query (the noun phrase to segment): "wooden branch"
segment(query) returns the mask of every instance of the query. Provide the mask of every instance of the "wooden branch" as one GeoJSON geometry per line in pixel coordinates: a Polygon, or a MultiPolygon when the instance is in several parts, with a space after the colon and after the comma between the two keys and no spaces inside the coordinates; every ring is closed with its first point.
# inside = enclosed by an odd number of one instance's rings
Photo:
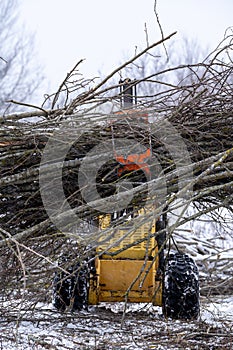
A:
{"type": "Polygon", "coordinates": [[[44,109],[38,106],[26,103],[13,100],[8,100],[5,102],[10,103],[11,103],[23,106],[32,108],[37,109],[38,109],[43,112],[45,116],[48,116],[48,111],[47,111],[44,109]]]}
{"type": "Polygon", "coordinates": [[[53,110],[60,94],[62,90],[66,83],[75,71],[80,64],[85,60],[83,59],[82,59],[78,61],[75,65],[70,72],[68,72],[65,78],[60,85],[56,93],[55,94],[54,98],[52,102],[51,109],[53,110]]]}

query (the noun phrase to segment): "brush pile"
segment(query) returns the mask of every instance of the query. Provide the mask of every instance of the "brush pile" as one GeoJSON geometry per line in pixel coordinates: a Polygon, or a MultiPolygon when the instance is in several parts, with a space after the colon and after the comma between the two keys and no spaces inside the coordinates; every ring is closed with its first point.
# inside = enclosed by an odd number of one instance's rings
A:
{"type": "MultiPolygon", "coordinates": [[[[155,117],[150,126],[145,127],[129,121],[129,111],[122,112],[127,123],[116,121],[120,115],[113,110],[119,109],[119,94],[115,93],[117,85],[111,85],[111,79],[115,74],[147,53],[151,47],[158,45],[170,38],[171,36],[151,46],[117,69],[99,84],[94,86],[92,81],[83,79],[76,81],[75,96],[72,100],[68,83],[76,72],[78,64],[68,75],[53,98],[50,109],[37,108],[32,111],[0,117],[0,203],[1,233],[3,237],[15,235],[19,238],[48,233],[55,230],[42,203],[39,178],[45,146],[49,140],[61,137],[60,143],[54,145],[66,151],[65,158],[58,160],[59,152],[53,154],[57,157],[49,159],[50,167],[46,173],[55,178],[59,165],[62,161],[62,182],[65,195],[71,207],[78,209],[83,217],[91,218],[96,214],[83,198],[77,179],[81,162],[94,147],[105,142],[109,150],[110,140],[128,139],[145,146],[149,144],[159,164],[160,174],[166,186],[166,198],[162,199],[168,204],[173,194],[184,196],[184,192],[192,193],[192,202],[207,205],[210,211],[220,207],[230,208],[233,192],[233,150],[232,146],[233,124],[233,69],[231,56],[232,46],[232,38],[227,38],[206,61],[193,65],[169,68],[169,80],[175,70],[189,70],[189,83],[173,85],[161,79],[161,88],[159,92],[145,98],[138,96],[139,104],[133,109],[135,115],[148,111],[155,117]],[[63,108],[54,109],[61,94],[67,94],[63,108]],[[106,104],[109,112],[104,113],[106,104]]],[[[101,197],[113,195],[116,188],[116,160],[109,158],[97,171],[97,187],[101,197]]],[[[158,72],[137,81],[138,86],[141,82],[156,85],[156,92],[162,75],[168,72],[158,72]]],[[[102,156],[91,158],[92,167],[108,150],[102,146],[102,156]]],[[[138,174],[134,174],[131,181],[138,182],[138,174]]],[[[56,194],[51,194],[51,202],[56,201],[56,194]]],[[[148,190],[144,184],[137,192],[148,190]]],[[[125,144],[121,152],[129,146],[125,144]]]]}

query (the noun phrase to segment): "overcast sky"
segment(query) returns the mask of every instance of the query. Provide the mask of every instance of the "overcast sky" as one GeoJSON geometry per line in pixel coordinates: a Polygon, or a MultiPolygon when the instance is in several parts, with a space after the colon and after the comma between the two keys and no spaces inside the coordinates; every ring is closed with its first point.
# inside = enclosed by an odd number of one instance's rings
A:
{"type": "MultiPolygon", "coordinates": [[[[21,0],[21,17],[25,24],[28,31],[35,32],[35,44],[38,54],[38,59],[44,67],[46,79],[51,83],[51,89],[55,90],[71,68],[82,58],[87,59],[80,69],[87,77],[98,76],[99,70],[108,73],[118,65],[126,55],[130,57],[134,54],[135,46],[142,48],[146,47],[145,22],[147,27],[150,44],[161,38],[154,12],[154,0],[39,0],[21,0]]],[[[195,39],[204,47],[214,48],[223,37],[226,28],[233,25],[233,0],[157,0],[157,9],[165,36],[177,30],[177,40],[183,36],[195,39]]]]}

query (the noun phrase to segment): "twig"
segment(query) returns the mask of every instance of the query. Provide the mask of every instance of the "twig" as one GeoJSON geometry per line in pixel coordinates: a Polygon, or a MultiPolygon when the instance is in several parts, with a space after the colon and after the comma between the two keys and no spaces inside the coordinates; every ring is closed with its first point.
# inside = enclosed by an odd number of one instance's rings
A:
{"type": "MultiPolygon", "coordinates": [[[[47,111],[44,109],[38,106],[37,106],[30,104],[17,101],[13,100],[8,100],[5,102],[10,103],[12,103],[23,106],[33,108],[38,109],[44,113],[43,115],[48,116],[48,111],[47,111]]],[[[34,113],[32,112],[31,112],[32,114],[34,113]]]]}
{"type": "MultiPolygon", "coordinates": [[[[160,31],[162,39],[164,38],[164,34],[162,28],[159,18],[159,16],[157,10],[157,0],[155,0],[154,7],[154,11],[156,18],[160,31]]],[[[169,59],[168,53],[164,42],[163,45],[167,58],[167,62],[169,59]]]]}
{"type": "Polygon", "coordinates": [[[0,57],[1,61],[2,60],[7,64],[8,63],[4,58],[0,57]]]}
{"type": "Polygon", "coordinates": [[[53,100],[51,105],[51,109],[54,109],[56,103],[61,92],[63,88],[66,84],[68,80],[72,75],[75,71],[78,66],[85,60],[83,59],[82,59],[78,61],[75,65],[70,72],[68,72],[65,78],[60,85],[57,92],[56,92],[53,100]]]}

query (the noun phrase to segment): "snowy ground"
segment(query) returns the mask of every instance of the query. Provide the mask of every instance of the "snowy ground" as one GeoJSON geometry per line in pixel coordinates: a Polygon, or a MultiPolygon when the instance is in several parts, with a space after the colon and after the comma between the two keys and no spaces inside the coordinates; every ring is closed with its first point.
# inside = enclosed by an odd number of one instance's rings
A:
{"type": "Polygon", "coordinates": [[[211,223],[208,218],[204,218],[202,222],[194,222],[178,230],[175,235],[176,244],[182,251],[191,255],[198,265],[200,271],[201,293],[201,314],[199,320],[190,322],[165,320],[161,314],[161,308],[146,304],[129,304],[124,318],[123,315],[124,303],[110,304],[103,303],[98,306],[89,308],[89,312],[75,313],[58,313],[50,303],[34,303],[28,295],[23,302],[15,300],[0,303],[0,350],[40,350],[44,349],[59,350],[73,349],[90,350],[145,350],[149,349],[164,350],[233,350],[233,344],[233,233],[232,217],[229,221],[228,230],[224,230],[211,223]]]}
{"type": "Polygon", "coordinates": [[[203,349],[233,349],[233,296],[227,296],[223,298],[217,297],[210,300],[202,296],[201,316],[198,321],[189,322],[166,320],[162,317],[160,308],[145,304],[130,304],[124,319],[122,317],[124,303],[112,304],[104,303],[97,307],[90,308],[89,312],[72,314],[68,313],[64,314],[58,313],[54,310],[51,304],[38,304],[28,310],[17,307],[12,308],[4,318],[2,314],[0,327],[1,337],[0,348],[8,350],[13,349],[27,350],[52,349],[56,350],[75,349],[116,350],[120,349],[129,350],[155,349],[159,350],[180,349],[184,350],[203,349]]]}

